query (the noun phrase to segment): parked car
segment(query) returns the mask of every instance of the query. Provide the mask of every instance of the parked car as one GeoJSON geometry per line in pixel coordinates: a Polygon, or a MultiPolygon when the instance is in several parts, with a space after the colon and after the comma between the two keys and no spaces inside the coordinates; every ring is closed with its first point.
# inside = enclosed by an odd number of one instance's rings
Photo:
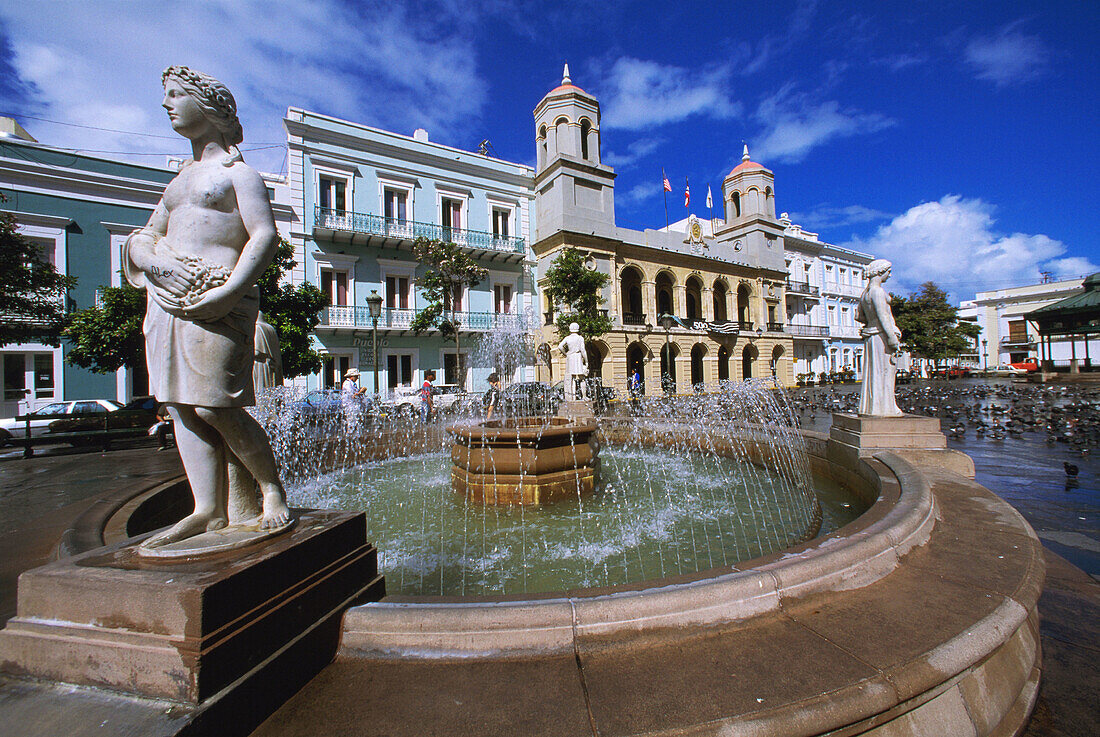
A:
{"type": "Polygon", "coordinates": [[[1039,372],[1039,365],[1035,359],[1029,359],[1029,360],[1021,362],[1010,363],[1009,366],[1020,369],[1027,373],[1039,372]]]}
{"type": "Polygon", "coordinates": [[[935,369],[931,375],[935,378],[945,378],[949,379],[960,378],[965,378],[971,376],[971,371],[969,368],[960,366],[951,366],[949,367],[943,367],[935,369]]]}
{"type": "Polygon", "coordinates": [[[501,409],[503,414],[510,415],[551,415],[556,413],[563,399],[563,395],[559,384],[552,387],[544,382],[518,382],[505,387],[501,395],[501,409]]]}
{"type": "Polygon", "coordinates": [[[309,392],[301,399],[290,404],[288,409],[292,414],[295,424],[301,426],[319,427],[330,421],[342,419],[343,413],[340,391],[336,389],[324,389],[309,392]]]}
{"type": "Polygon", "coordinates": [[[1005,376],[1009,377],[1014,376],[1022,376],[1027,374],[1027,370],[1008,364],[1002,364],[988,368],[983,371],[984,375],[998,377],[1005,376]]]}
{"type": "Polygon", "coordinates": [[[913,372],[906,370],[897,370],[895,378],[895,384],[899,385],[912,383],[914,376],[913,372]]]}
{"type": "MultiPolygon", "coordinates": [[[[30,431],[32,438],[47,433],[50,423],[63,418],[84,415],[100,415],[120,409],[122,405],[115,400],[101,399],[92,400],[75,400],[50,403],[30,413],[30,431]]],[[[13,418],[0,419],[0,447],[14,440],[21,439],[26,435],[26,421],[13,418]]]]}
{"type": "MultiPolygon", "coordinates": [[[[116,411],[110,413],[110,429],[135,428],[147,429],[157,422],[156,411],[159,404],[153,396],[136,397],[116,411]]],[[[75,415],[53,421],[48,426],[48,433],[62,433],[104,429],[102,413],[93,414],[75,415]]]]}

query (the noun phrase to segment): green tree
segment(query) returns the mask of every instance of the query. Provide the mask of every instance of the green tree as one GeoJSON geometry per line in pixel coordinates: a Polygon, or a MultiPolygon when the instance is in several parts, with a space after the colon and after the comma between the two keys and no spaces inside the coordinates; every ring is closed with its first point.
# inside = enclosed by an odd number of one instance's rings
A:
{"type": "MultiPolygon", "coordinates": [[[[488,271],[473,258],[453,243],[419,236],[414,242],[413,249],[417,260],[426,267],[424,273],[415,280],[426,302],[425,307],[418,311],[409,327],[418,335],[426,330],[437,329],[443,338],[453,340],[461,362],[459,332],[461,324],[454,308],[456,301],[452,297],[461,287],[474,287],[488,277],[488,271]]],[[[458,368],[459,376],[463,376],[464,368],[460,364],[458,368]]]]}
{"type": "MultiPolygon", "coordinates": [[[[0,212],[0,346],[13,343],[40,342],[55,346],[59,344],[65,322],[65,299],[67,291],[75,286],[77,281],[75,277],[61,275],[52,264],[43,258],[39,248],[17,231],[15,218],[11,213],[0,212]]],[[[0,202],[6,201],[6,197],[0,196],[0,202]]]]}
{"type": "Polygon", "coordinates": [[[976,325],[958,321],[956,308],[948,302],[946,293],[933,282],[927,282],[921,285],[919,291],[906,297],[891,294],[891,308],[896,324],[901,331],[903,347],[915,356],[931,360],[936,363],[964,352],[973,346],[972,339],[981,332],[976,325]]]}
{"type": "Polygon", "coordinates": [[[545,276],[545,290],[552,304],[564,307],[555,320],[561,339],[569,334],[569,323],[578,322],[579,332],[586,340],[595,339],[613,329],[610,318],[599,309],[604,302],[600,291],[611,281],[608,275],[586,267],[584,255],[574,248],[566,248],[553,262],[545,276]]]}
{"type": "MultiPolygon", "coordinates": [[[[70,363],[98,373],[110,373],[124,366],[134,367],[145,361],[142,328],[146,304],[144,291],[127,285],[120,287],[104,287],[98,305],[73,313],[63,335],[72,342],[66,358],[70,363]]],[[[314,284],[291,285],[279,282],[283,275],[296,265],[292,246],[281,238],[275,256],[259,280],[261,309],[267,320],[276,330],[279,337],[284,376],[290,378],[320,370],[322,363],[320,355],[312,348],[310,335],[319,320],[319,313],[326,303],[324,295],[314,284]]]]}
{"type": "Polygon", "coordinates": [[[329,303],[324,294],[316,285],[307,282],[296,285],[280,282],[285,273],[298,265],[293,256],[293,247],[285,240],[280,238],[278,248],[272,262],[259,279],[260,297],[260,307],[267,321],[275,328],[279,338],[284,378],[291,378],[320,371],[323,364],[321,356],[312,346],[311,335],[319,320],[319,313],[329,303]]]}
{"type": "Polygon", "coordinates": [[[145,290],[135,288],[124,282],[122,287],[102,287],[96,306],[73,312],[63,334],[71,343],[65,358],[69,363],[102,374],[113,372],[123,367],[134,367],[146,361],[142,328],[146,304],[145,290]]]}

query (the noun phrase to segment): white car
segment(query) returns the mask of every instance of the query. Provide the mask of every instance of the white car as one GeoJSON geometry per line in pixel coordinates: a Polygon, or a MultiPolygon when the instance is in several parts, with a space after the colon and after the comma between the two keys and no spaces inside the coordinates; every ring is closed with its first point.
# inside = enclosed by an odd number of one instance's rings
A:
{"type": "MultiPolygon", "coordinates": [[[[71,417],[103,414],[116,411],[123,406],[114,400],[100,399],[92,400],[74,400],[50,403],[29,414],[31,436],[35,437],[45,433],[50,423],[59,419],[71,417]]],[[[0,420],[0,447],[12,441],[25,437],[27,424],[24,420],[17,420],[13,417],[0,420]]]]}
{"type": "Polygon", "coordinates": [[[1004,364],[985,369],[983,373],[989,376],[1003,376],[1007,377],[1016,376],[1023,376],[1027,374],[1027,370],[1004,364]]]}
{"type": "MultiPolygon", "coordinates": [[[[394,396],[387,400],[382,402],[382,410],[390,415],[407,416],[412,416],[419,413],[421,401],[419,388],[413,387],[400,387],[395,390],[394,396]]],[[[438,412],[450,412],[464,395],[464,390],[456,385],[441,384],[432,386],[434,410],[438,412]]]]}

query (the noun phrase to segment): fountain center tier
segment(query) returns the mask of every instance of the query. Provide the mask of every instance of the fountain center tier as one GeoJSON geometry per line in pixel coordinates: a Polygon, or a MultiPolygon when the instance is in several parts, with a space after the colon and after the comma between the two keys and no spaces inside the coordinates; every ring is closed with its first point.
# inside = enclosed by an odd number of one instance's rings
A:
{"type": "Polygon", "coordinates": [[[463,494],[469,502],[487,505],[514,505],[535,506],[589,495],[595,490],[599,447],[595,435],[597,428],[595,423],[557,417],[547,420],[540,418],[509,418],[465,426],[453,426],[447,430],[453,436],[451,480],[453,489],[463,494]]]}

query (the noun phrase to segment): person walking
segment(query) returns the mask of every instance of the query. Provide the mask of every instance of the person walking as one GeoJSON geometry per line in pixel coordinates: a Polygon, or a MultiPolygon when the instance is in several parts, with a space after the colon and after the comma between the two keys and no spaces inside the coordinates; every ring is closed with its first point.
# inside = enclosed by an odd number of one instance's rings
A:
{"type": "Polygon", "coordinates": [[[641,375],[637,367],[631,374],[628,383],[628,393],[630,400],[632,414],[635,416],[639,415],[641,411],[641,398],[643,390],[641,375]]]}
{"type": "Polygon", "coordinates": [[[433,389],[432,382],[436,379],[436,375],[434,371],[429,370],[425,374],[424,380],[420,390],[420,399],[421,403],[420,407],[422,423],[427,424],[431,421],[434,403],[433,389]]]}
{"type": "Polygon", "coordinates": [[[488,378],[489,388],[483,396],[483,406],[486,410],[486,420],[491,420],[500,403],[500,378],[497,372],[492,372],[488,378]]]}
{"type": "Polygon", "coordinates": [[[346,428],[349,435],[358,435],[360,430],[360,424],[362,412],[362,395],[366,390],[358,385],[360,374],[357,369],[351,368],[345,374],[341,390],[341,403],[345,418],[346,428]]]}

